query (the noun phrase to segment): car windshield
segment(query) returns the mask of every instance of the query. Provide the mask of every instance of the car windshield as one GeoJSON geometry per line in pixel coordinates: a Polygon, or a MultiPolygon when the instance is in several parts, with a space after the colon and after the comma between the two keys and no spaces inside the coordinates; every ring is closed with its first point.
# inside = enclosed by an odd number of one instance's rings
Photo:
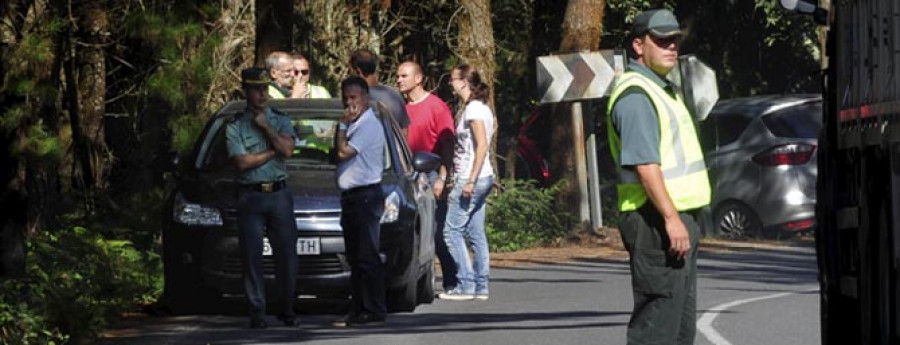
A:
{"type": "Polygon", "coordinates": [[[303,118],[294,117],[290,120],[295,132],[294,148],[292,157],[285,162],[290,165],[300,165],[308,167],[334,168],[335,161],[333,156],[334,136],[336,132],[337,122],[337,118],[321,118],[304,116],[303,118]]]}
{"type": "Polygon", "coordinates": [[[766,126],[771,131],[773,135],[780,137],[803,138],[813,139],[817,138],[822,125],[822,113],[821,102],[815,102],[813,103],[807,103],[779,110],[765,116],[762,119],[766,126]]]}
{"type": "MultiPolygon", "coordinates": [[[[302,109],[290,109],[286,111],[290,119],[295,138],[292,156],[284,161],[289,171],[306,170],[336,170],[337,156],[334,147],[335,136],[340,113],[336,113],[331,109],[320,110],[302,109]]],[[[233,160],[229,157],[226,143],[225,124],[227,120],[234,116],[226,114],[218,117],[211,125],[205,139],[199,147],[197,164],[197,168],[208,171],[230,171],[235,170],[233,160]]],[[[385,150],[385,170],[391,170],[393,163],[392,156],[386,145],[385,150]]]]}

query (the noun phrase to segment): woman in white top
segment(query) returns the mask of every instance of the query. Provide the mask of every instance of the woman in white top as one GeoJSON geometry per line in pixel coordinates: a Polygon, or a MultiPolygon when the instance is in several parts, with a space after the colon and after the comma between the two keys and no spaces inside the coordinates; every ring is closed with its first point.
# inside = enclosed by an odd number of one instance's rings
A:
{"type": "Polygon", "coordinates": [[[457,277],[459,282],[456,287],[439,295],[440,299],[457,300],[488,299],[489,293],[488,283],[489,277],[489,252],[485,230],[485,201],[493,185],[493,170],[489,158],[489,148],[494,129],[494,118],[492,110],[486,105],[490,92],[488,86],[483,82],[479,73],[471,66],[462,64],[452,70],[450,82],[455,94],[465,103],[465,107],[456,124],[456,140],[454,154],[454,172],[455,184],[448,197],[448,210],[444,232],[444,237],[450,253],[457,265],[457,277]],[[473,257],[470,262],[466,240],[471,244],[473,257]]]}

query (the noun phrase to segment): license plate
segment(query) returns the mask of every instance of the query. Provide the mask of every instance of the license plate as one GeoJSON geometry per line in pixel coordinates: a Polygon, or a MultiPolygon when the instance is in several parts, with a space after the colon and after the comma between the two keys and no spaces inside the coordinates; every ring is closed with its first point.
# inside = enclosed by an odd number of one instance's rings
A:
{"type": "MultiPolygon", "coordinates": [[[[298,255],[319,255],[321,251],[321,239],[318,237],[314,237],[310,238],[297,238],[296,250],[298,255]]],[[[263,238],[263,256],[269,256],[273,255],[273,251],[270,243],[268,238],[263,238]]]]}

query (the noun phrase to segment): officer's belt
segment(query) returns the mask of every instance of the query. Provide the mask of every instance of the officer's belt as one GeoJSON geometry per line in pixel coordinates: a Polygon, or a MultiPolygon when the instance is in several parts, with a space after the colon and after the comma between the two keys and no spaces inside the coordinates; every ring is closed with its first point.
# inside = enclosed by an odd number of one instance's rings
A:
{"type": "Polygon", "coordinates": [[[258,183],[254,184],[244,184],[240,186],[243,188],[248,189],[259,192],[265,193],[269,193],[273,192],[278,191],[285,187],[286,185],[285,181],[281,181],[271,182],[258,183]]]}

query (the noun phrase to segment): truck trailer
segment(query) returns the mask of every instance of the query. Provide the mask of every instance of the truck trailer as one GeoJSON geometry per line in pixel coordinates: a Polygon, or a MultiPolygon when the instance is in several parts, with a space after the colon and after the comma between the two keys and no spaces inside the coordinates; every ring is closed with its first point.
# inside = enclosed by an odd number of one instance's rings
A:
{"type": "Polygon", "coordinates": [[[781,0],[782,6],[793,11],[812,14],[826,29],[823,71],[823,125],[819,140],[818,164],[816,248],[820,281],[822,343],[829,345],[864,344],[900,344],[900,319],[897,312],[900,307],[900,183],[900,0],[833,0],[823,7],[797,0],[781,0]]]}

